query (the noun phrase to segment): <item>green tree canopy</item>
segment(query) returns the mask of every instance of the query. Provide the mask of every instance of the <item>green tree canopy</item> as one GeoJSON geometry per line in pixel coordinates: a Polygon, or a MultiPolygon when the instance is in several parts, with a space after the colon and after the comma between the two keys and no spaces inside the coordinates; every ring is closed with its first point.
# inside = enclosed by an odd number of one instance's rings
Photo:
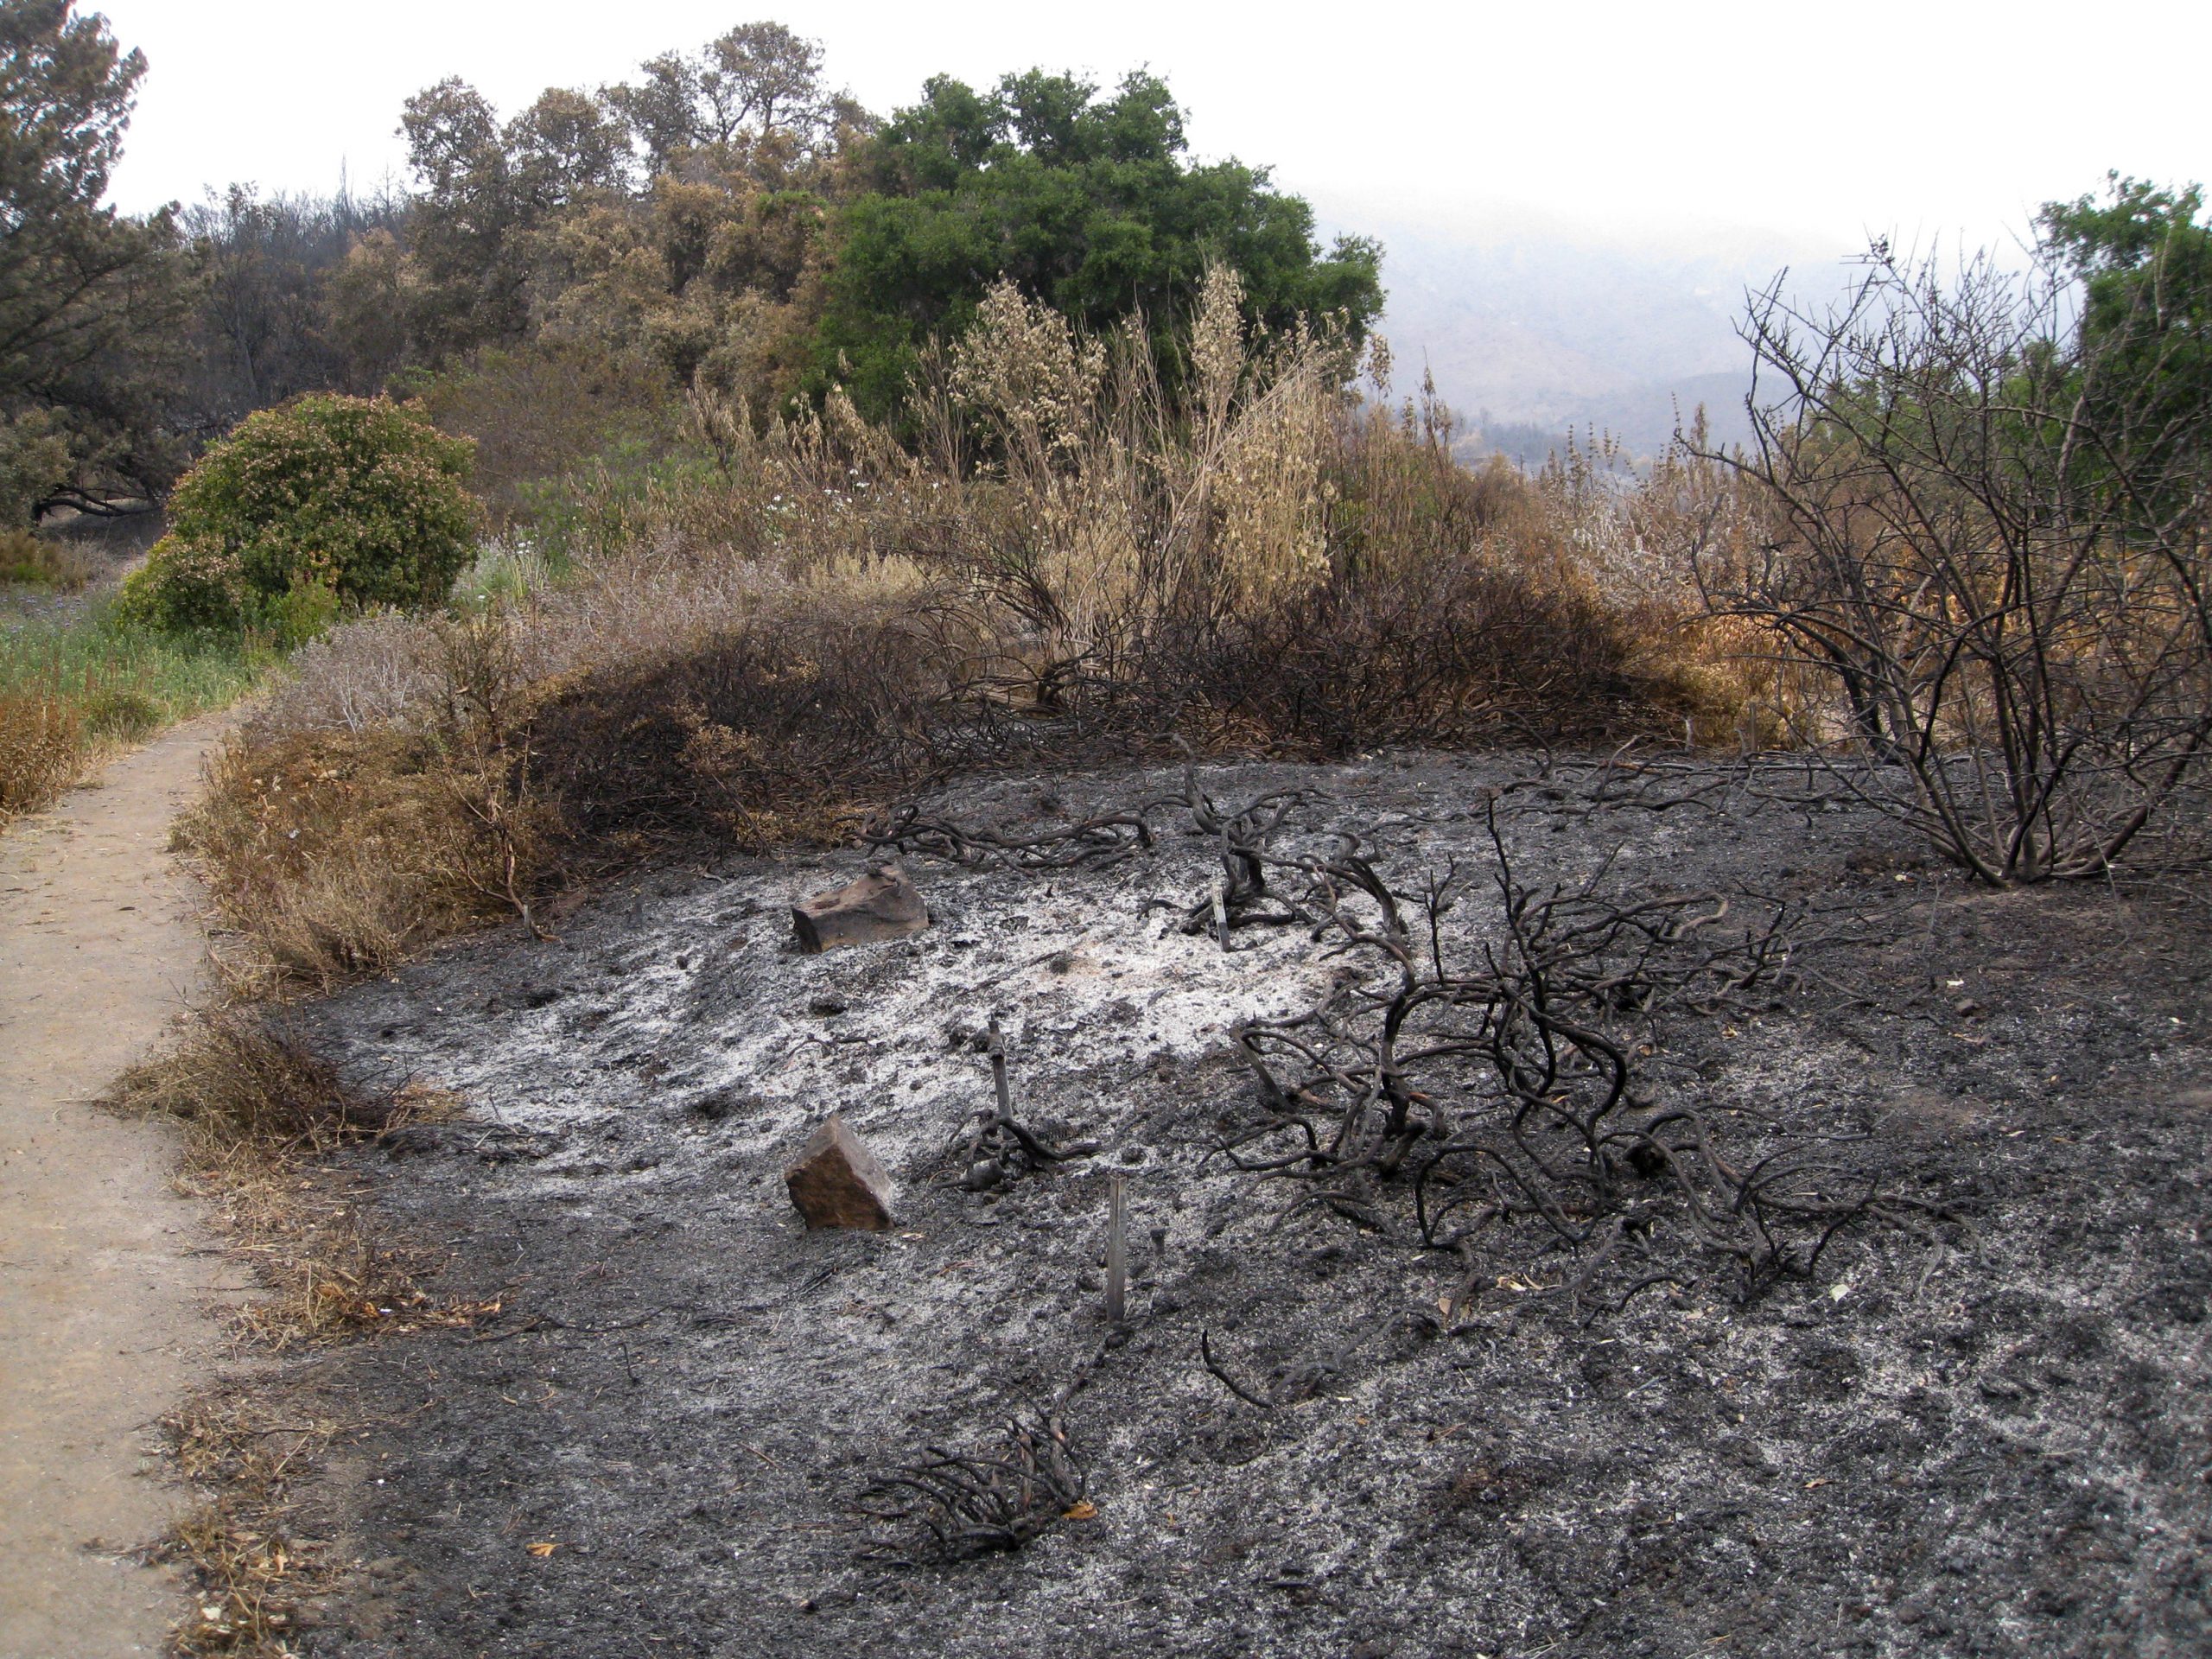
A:
{"type": "Polygon", "coordinates": [[[922,104],[899,112],[870,141],[861,190],[842,206],[825,317],[817,340],[817,378],[846,379],[862,410],[881,416],[899,403],[925,340],[964,327],[989,286],[1003,278],[1084,327],[1103,329],[1133,314],[1162,321],[1195,293],[1210,258],[1224,262],[1243,275],[1249,315],[1274,328],[1301,316],[1339,312],[1357,334],[1381,310],[1380,247],[1366,238],[1341,238],[1325,253],[1306,202],[1274,189],[1268,170],[1233,161],[1191,162],[1182,112],[1160,79],[1141,72],[1127,76],[1109,97],[1082,78],[1033,72],[1006,77],[988,94],[945,76],[927,82],[922,104]]]}
{"type": "Polygon", "coordinates": [[[2046,204],[2038,219],[2044,257],[2079,284],[2079,319],[2071,344],[2056,359],[2059,371],[2094,429],[2126,431],[2130,466],[2123,473],[2112,454],[2084,454],[2079,464],[2109,474],[2114,485],[2138,497],[2139,512],[2160,516],[2202,494],[2212,448],[2212,227],[2202,221],[2203,192],[2196,183],[2169,190],[2113,172],[2103,197],[2046,204]]]}
{"type": "Polygon", "coordinates": [[[166,465],[143,378],[133,366],[152,336],[174,331],[182,303],[168,213],[136,222],[102,205],[146,60],[138,52],[124,53],[99,16],[76,16],[72,0],[0,0],[0,474],[10,454],[54,457],[66,453],[77,478],[21,474],[7,505],[19,517],[26,505],[95,474],[147,490],[164,480],[166,465]],[[63,449],[49,441],[66,433],[63,449]]]}

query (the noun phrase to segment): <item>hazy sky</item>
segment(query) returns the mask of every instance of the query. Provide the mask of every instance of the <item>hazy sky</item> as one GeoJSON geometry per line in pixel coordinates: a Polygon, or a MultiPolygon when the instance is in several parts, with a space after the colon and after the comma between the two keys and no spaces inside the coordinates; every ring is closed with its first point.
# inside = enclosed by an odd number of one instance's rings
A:
{"type": "Polygon", "coordinates": [[[281,189],[331,189],[344,162],[358,185],[404,168],[394,129],[404,97],[448,73],[466,77],[508,112],[549,85],[595,86],[629,77],[639,60],[671,47],[689,50],[735,22],[770,16],[824,43],[829,76],[879,111],[913,100],[925,75],[946,71],[978,84],[1027,66],[1084,70],[1108,81],[1139,65],[1162,74],[1188,111],[1196,149],[1268,164],[1338,223],[1422,223],[1480,232],[1535,209],[1558,219],[1677,242],[1748,226],[1849,245],[1866,229],[1992,240],[2021,226],[2040,200],[2091,190],[2110,167],[2168,181],[2212,176],[2212,130],[2200,89],[2212,52],[2212,5],[2133,0],[2102,6],[1929,0],[1743,4],[1296,5],[846,3],[714,0],[91,0],[151,62],[114,199],[135,210],[237,179],[281,189]]]}

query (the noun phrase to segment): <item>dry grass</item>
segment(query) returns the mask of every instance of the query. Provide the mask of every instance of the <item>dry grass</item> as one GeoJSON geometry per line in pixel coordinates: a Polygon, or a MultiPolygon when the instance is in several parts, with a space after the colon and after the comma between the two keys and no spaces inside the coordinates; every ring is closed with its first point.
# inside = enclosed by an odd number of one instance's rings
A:
{"type": "Polygon", "coordinates": [[[257,743],[234,737],[210,763],[207,791],[176,828],[180,844],[194,855],[221,910],[238,930],[243,955],[219,939],[216,954],[240,984],[251,988],[278,980],[319,988],[386,969],[431,940],[508,912],[501,837],[476,811],[493,812],[505,781],[417,734],[379,728],[360,734],[320,734],[257,743]]]}
{"type": "Polygon", "coordinates": [[[0,530],[0,587],[13,585],[32,586],[73,593],[87,586],[99,575],[99,564],[74,538],[39,535],[27,530],[0,530]]]}
{"type": "Polygon", "coordinates": [[[302,1625],[302,1602],[334,1586],[340,1575],[325,1545],[296,1530],[296,1487],[315,1470],[340,1426],[327,1420],[302,1421],[303,1402],[292,1393],[235,1388],[196,1399],[164,1419],[181,1473],[196,1493],[196,1501],[160,1547],[162,1557],[187,1566],[194,1580],[192,1608],[173,1634],[175,1650],[188,1656],[235,1656],[238,1659],[289,1659],[302,1625]]]}
{"type": "Polygon", "coordinates": [[[0,691],[0,827],[15,816],[41,809],[59,796],[77,778],[86,752],[87,735],[81,713],[76,704],[44,690],[0,691]]]}
{"type": "Polygon", "coordinates": [[[245,1307],[237,1318],[239,1334],[274,1350],[353,1334],[467,1321],[478,1310],[432,1299],[417,1283],[418,1255],[372,1236],[353,1197],[316,1172],[315,1158],[345,1144],[389,1135],[408,1123],[448,1115],[455,1103],[447,1092],[420,1084],[373,1097],[352,1088],[286,1029],[279,1012],[218,1007],[196,1013],[180,1041],[165,1054],[124,1074],[111,1098],[117,1108],[175,1117],[186,1128],[186,1179],[213,1203],[232,1249],[251,1263],[271,1295],[245,1307]]]}
{"type": "MultiPolygon", "coordinates": [[[[271,1354],[361,1337],[471,1324],[497,1306],[435,1297],[421,1285],[423,1255],[375,1236],[356,1197],[341,1187],[316,1157],[341,1144],[391,1134],[410,1122],[448,1115],[457,1103],[445,1091],[419,1084],[374,1099],[350,1089],[283,1027],[278,1014],[236,1008],[203,1010],[169,1053],[125,1075],[113,1098],[118,1108],[173,1116],[187,1128],[186,1180],[209,1202],[231,1252],[251,1267],[267,1294],[238,1310],[232,1332],[239,1343],[271,1354]]],[[[194,1605],[173,1637],[179,1653],[276,1659],[295,1653],[302,1601],[334,1586],[343,1569],[325,1545],[297,1529],[298,1495],[338,1427],[311,1417],[302,1393],[276,1380],[196,1399],[166,1420],[181,1471],[197,1500],[159,1548],[193,1575],[194,1605]]]]}

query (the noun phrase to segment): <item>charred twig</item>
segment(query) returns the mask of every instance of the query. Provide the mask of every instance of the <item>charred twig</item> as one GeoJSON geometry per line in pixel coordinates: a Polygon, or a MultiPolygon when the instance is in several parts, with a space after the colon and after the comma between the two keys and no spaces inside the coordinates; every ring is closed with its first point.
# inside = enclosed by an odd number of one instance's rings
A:
{"type": "Polygon", "coordinates": [[[979,1115],[969,1138],[969,1165],[960,1183],[972,1192],[997,1186],[1010,1175],[1096,1154],[1099,1147],[1096,1141],[1077,1141],[1063,1147],[1049,1144],[1014,1116],[1004,1032],[995,1015],[988,1027],[988,1052],[993,1071],[995,1104],[979,1115]]]}
{"type": "Polygon", "coordinates": [[[1309,791],[1283,791],[1263,795],[1233,811],[1224,811],[1198,785],[1194,767],[1185,766],[1184,804],[1189,810],[1195,831],[1217,842],[1224,874],[1211,890],[1187,912],[1182,931],[1188,935],[1211,931],[1224,950],[1230,949],[1230,934],[1236,927],[1262,925],[1311,925],[1313,918],[1294,904],[1271,908],[1266,873],[1270,840],[1299,810],[1318,798],[1309,791]]]}
{"type": "Polygon", "coordinates": [[[1237,1398],[1263,1411],[1272,1411],[1278,1408],[1276,1402],[1256,1395],[1238,1382],[1211,1353],[1210,1332],[1202,1330],[1200,1343],[1201,1359],[1205,1369],[1237,1398]]]}
{"type": "Polygon", "coordinates": [[[1103,814],[1068,826],[1024,837],[988,829],[958,825],[947,819],[925,817],[912,802],[896,807],[861,830],[861,837],[871,848],[931,855],[976,868],[1003,861],[1027,870],[1111,867],[1154,846],[1154,834],[1145,816],[1163,803],[1149,802],[1131,810],[1103,814]]]}
{"type": "MultiPolygon", "coordinates": [[[[939,1560],[962,1560],[993,1552],[1019,1550],[1082,1505],[1087,1478],[1075,1458],[1056,1408],[1009,1422],[996,1441],[969,1454],[930,1446],[924,1459],[900,1466],[868,1488],[862,1512],[878,1521],[913,1530],[939,1560]]],[[[871,1559],[912,1566],[912,1543],[894,1538],[881,1541],[866,1553],[871,1559]]]]}
{"type": "Polygon", "coordinates": [[[1127,1309],[1127,1205],[1124,1177],[1118,1171],[1109,1177],[1109,1222],[1106,1260],[1106,1318],[1116,1325],[1125,1323],[1127,1309]]]}

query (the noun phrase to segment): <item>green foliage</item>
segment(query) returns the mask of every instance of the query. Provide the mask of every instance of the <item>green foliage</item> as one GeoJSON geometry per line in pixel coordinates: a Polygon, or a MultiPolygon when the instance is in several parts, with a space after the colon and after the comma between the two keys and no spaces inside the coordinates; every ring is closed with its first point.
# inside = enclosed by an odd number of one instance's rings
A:
{"type": "Polygon", "coordinates": [[[410,410],[387,400],[320,395],[254,415],[207,453],[179,485],[170,504],[170,531],[124,591],[127,614],[168,629],[263,626],[296,642],[327,626],[341,605],[416,608],[441,601],[474,553],[480,512],[463,486],[474,450],[469,440],[446,437],[410,410]]]}
{"type": "Polygon", "coordinates": [[[173,228],[165,214],[135,222],[101,205],[145,62],[140,53],[124,54],[100,16],[76,16],[72,0],[0,0],[0,512],[21,523],[26,498],[35,502],[72,486],[118,483],[143,492],[166,480],[168,449],[159,418],[160,391],[149,371],[173,342],[184,301],[173,228]]]}
{"type": "MultiPolygon", "coordinates": [[[[2166,513],[2202,486],[2202,461],[2212,442],[2212,226],[2202,222],[2203,191],[2196,183],[2171,191],[2115,173],[2108,175],[2106,197],[2046,204],[2038,219],[2044,257],[2079,283],[2082,303],[2075,342],[2045,365],[2060,377],[2054,405],[2079,399],[2088,419],[2103,428],[2124,425],[2136,442],[2132,479],[2111,480],[2134,491],[2145,512],[2166,513]]],[[[2113,457],[2085,452],[2081,466],[2113,472],[2113,457]]]]}
{"type": "Polygon", "coordinates": [[[0,414],[0,531],[32,524],[36,508],[57,482],[68,478],[72,464],[71,448],[60,418],[51,410],[30,408],[12,417],[0,414]]]}
{"type": "Polygon", "coordinates": [[[1342,238],[1326,255],[1317,244],[1309,205],[1272,188],[1268,171],[1236,162],[1189,165],[1182,112],[1157,78],[1133,73],[1107,99],[1088,80],[1035,72],[1005,78],[987,95],[945,76],[927,82],[924,103],[901,112],[874,139],[867,166],[872,187],[846,204],[817,356],[817,384],[844,380],[862,411],[880,417],[901,402],[926,340],[964,329],[991,283],[1006,279],[1089,330],[1101,334],[1133,313],[1163,325],[1195,295],[1209,261],[1225,263],[1243,276],[1248,317],[1280,330],[1303,316],[1343,313],[1354,340],[1382,308],[1378,246],[1368,240],[1342,238]]]}
{"type": "Polygon", "coordinates": [[[86,698],[81,708],[86,730],[95,738],[109,738],[125,742],[137,741],[153,734],[164,724],[162,707],[153,696],[137,686],[101,686],[86,698]]]}

